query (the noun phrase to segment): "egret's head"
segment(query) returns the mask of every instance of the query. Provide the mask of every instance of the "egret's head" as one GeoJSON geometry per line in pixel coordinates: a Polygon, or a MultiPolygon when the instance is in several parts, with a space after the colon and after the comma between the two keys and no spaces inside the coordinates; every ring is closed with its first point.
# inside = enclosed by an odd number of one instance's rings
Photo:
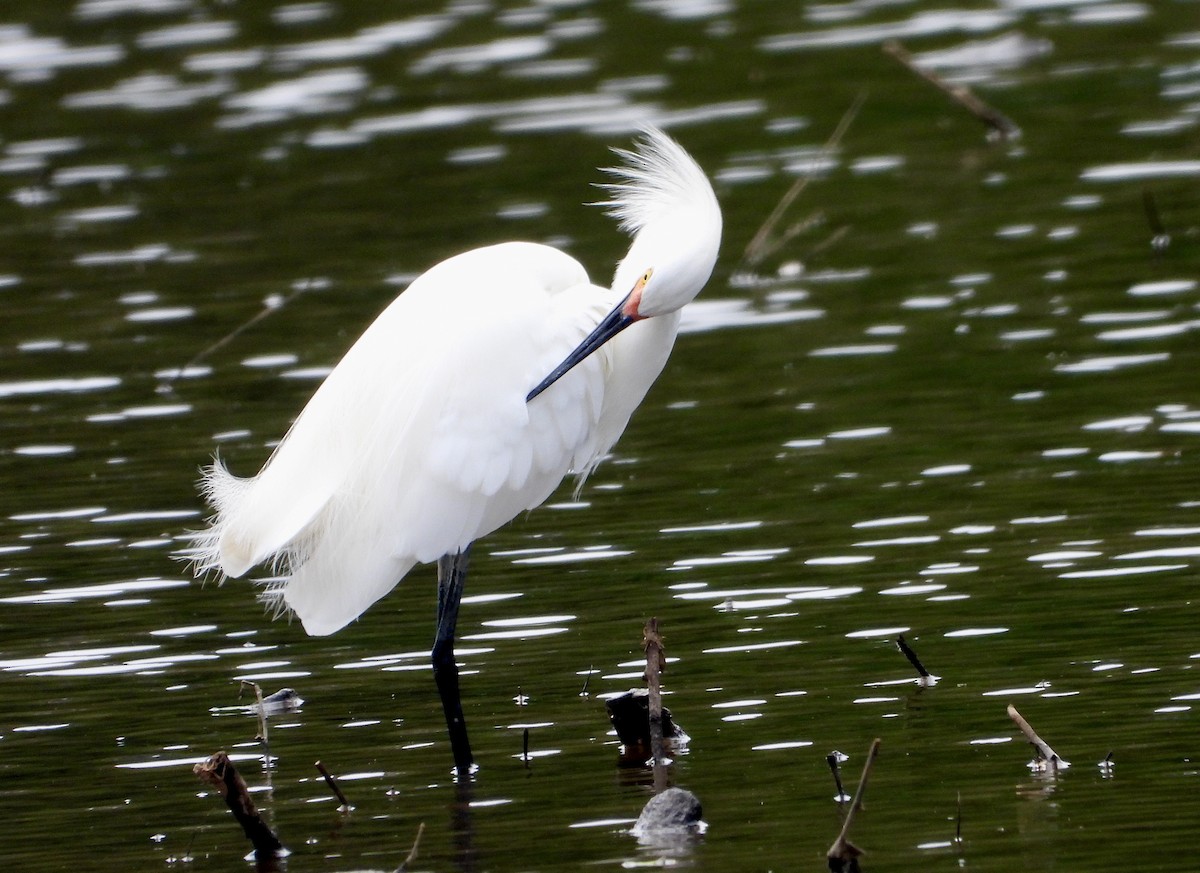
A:
{"type": "Polygon", "coordinates": [[[645,318],[676,311],[694,299],[707,282],[715,265],[720,235],[719,212],[717,224],[704,224],[692,218],[672,222],[668,219],[642,228],[636,235],[628,252],[617,267],[612,284],[612,291],[629,293],[627,304],[636,304],[636,310],[628,313],[645,318]]]}
{"type": "Polygon", "coordinates": [[[626,164],[608,171],[620,180],[605,186],[612,196],[605,207],[633,237],[630,248],[618,266],[613,281],[613,291],[624,292],[640,284],[638,313],[642,318],[676,311],[696,296],[710,277],[719,249],[722,226],[720,209],[709,181],[695,161],[676,142],[658,129],[649,129],[637,143],[636,151],[619,151],[626,164]]]}
{"type": "Polygon", "coordinates": [[[611,290],[626,295],[585,340],[526,397],[530,401],[569,370],[636,320],[678,311],[700,292],[715,266],[722,229],[721,211],[707,177],[688,153],[661,130],[647,129],[632,151],[617,150],[625,162],[623,166],[607,170],[619,180],[603,186],[613,195],[604,206],[633,237],[629,250],[616,269],[611,290]]]}

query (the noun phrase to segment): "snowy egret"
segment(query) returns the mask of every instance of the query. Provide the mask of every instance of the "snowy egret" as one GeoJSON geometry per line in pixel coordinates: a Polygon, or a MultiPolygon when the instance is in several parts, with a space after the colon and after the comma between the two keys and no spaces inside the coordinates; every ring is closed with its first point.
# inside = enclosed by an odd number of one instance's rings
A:
{"type": "Polygon", "coordinates": [[[295,613],[309,634],[328,635],[344,627],[392,589],[416,563],[438,562],[437,626],[431,659],[459,775],[474,766],[460,700],[453,640],[472,542],[544,502],[570,471],[583,480],[616,441],[668,359],[685,305],[703,288],[715,264],[721,235],[721,212],[709,181],[689,153],[658,129],[647,129],[612,174],[606,208],[633,240],[608,289],[593,285],[576,259],[545,245],[514,241],[471,250],[438,263],[410,284],[371,324],[320,386],[258,475],[244,480],[229,473],[219,458],[203,472],[202,488],[215,513],[207,529],[194,534],[191,552],[196,573],[238,577],[265,561],[282,575],[266,584],[262,597],[279,612],[295,613]]]}

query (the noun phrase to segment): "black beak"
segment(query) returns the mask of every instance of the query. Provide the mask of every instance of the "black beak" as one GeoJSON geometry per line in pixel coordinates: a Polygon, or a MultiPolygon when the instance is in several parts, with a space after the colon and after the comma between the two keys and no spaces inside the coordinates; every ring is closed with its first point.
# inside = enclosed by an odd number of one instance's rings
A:
{"type": "Polygon", "coordinates": [[[621,301],[567,357],[527,395],[527,402],[531,401],[549,387],[570,370],[631,324],[638,319],[625,314],[624,309],[631,294],[621,301]]]}

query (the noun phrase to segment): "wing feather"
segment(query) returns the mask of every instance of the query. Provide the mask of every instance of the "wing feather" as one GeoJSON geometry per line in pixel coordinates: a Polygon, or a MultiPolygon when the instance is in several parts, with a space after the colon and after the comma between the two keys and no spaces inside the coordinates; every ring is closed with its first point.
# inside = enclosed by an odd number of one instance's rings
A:
{"type": "Polygon", "coordinates": [[[396,299],[364,333],[320,387],[261,472],[250,480],[234,477],[218,462],[206,472],[205,488],[217,513],[211,528],[195,537],[196,567],[239,577],[256,564],[271,560],[283,574],[263,594],[272,605],[295,612],[311,634],[330,634],[353,620],[388,591],[415,565],[461,549],[547,497],[571,468],[599,419],[610,353],[603,349],[531,404],[525,403],[525,393],[582,339],[610,304],[610,292],[588,285],[582,266],[559,251],[530,244],[505,244],[460,255],[433,268],[396,299]]]}

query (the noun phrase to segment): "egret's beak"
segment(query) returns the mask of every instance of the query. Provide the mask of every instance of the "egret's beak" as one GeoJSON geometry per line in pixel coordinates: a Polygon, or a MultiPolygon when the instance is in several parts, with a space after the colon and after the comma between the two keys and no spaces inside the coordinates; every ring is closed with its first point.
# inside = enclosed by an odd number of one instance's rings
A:
{"type": "Polygon", "coordinates": [[[527,394],[527,403],[534,399],[574,367],[631,324],[645,317],[637,314],[637,308],[641,298],[642,291],[649,277],[649,272],[638,280],[631,292],[607,314],[590,334],[547,376],[533,389],[527,394]]]}

